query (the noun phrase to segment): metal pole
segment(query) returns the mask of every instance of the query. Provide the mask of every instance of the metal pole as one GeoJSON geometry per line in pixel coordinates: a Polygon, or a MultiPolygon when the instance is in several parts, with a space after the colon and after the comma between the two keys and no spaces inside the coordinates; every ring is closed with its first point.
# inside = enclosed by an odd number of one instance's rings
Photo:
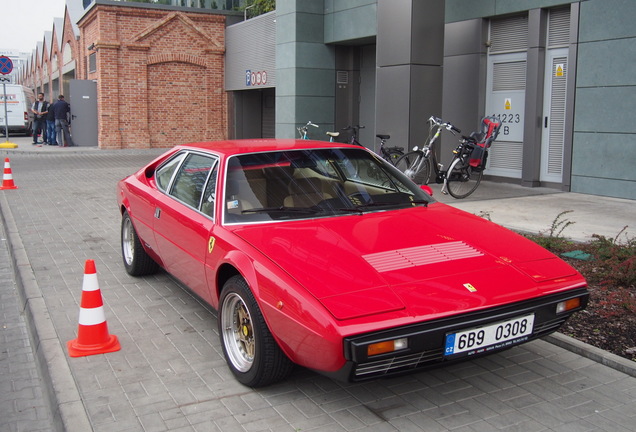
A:
{"type": "Polygon", "coordinates": [[[8,120],[7,101],[6,84],[6,80],[3,76],[2,80],[3,84],[4,104],[5,127],[5,141],[8,142],[9,133],[8,132],[8,120]]]}
{"type": "Polygon", "coordinates": [[[244,8],[244,21],[248,20],[247,19],[247,10],[255,6],[255,4],[253,4],[244,8]]]}

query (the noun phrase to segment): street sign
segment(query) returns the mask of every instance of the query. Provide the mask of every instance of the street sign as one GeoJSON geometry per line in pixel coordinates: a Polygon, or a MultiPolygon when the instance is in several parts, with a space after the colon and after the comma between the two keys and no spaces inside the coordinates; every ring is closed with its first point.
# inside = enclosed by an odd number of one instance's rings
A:
{"type": "Polygon", "coordinates": [[[9,57],[5,56],[0,56],[0,74],[6,75],[11,73],[13,69],[13,63],[12,61],[9,57]]]}

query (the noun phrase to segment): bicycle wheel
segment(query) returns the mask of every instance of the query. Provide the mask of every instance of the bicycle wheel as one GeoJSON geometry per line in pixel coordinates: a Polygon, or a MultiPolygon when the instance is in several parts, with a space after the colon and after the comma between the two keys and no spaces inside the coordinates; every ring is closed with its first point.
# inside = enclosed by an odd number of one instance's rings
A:
{"type": "Polygon", "coordinates": [[[397,161],[405,154],[401,151],[393,148],[387,148],[389,149],[385,149],[384,158],[386,160],[395,166],[397,163],[397,161]]]}
{"type": "Polygon", "coordinates": [[[414,151],[407,153],[400,157],[395,164],[395,166],[414,182],[419,185],[428,184],[430,173],[430,162],[428,158],[423,160],[423,153],[419,151],[414,151]]]}
{"type": "Polygon", "coordinates": [[[457,157],[452,161],[447,174],[447,190],[452,197],[459,199],[466,198],[476,190],[480,183],[483,176],[483,169],[476,170],[466,161],[465,163],[461,158],[457,157]]]}

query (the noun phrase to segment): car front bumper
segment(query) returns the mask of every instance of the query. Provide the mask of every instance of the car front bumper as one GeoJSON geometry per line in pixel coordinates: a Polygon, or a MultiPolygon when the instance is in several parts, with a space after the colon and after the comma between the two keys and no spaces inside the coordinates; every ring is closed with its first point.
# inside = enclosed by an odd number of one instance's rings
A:
{"type": "Polygon", "coordinates": [[[327,374],[333,378],[349,381],[360,381],[409,373],[419,370],[466,360],[506,349],[525,342],[545,336],[559,329],[572,314],[585,308],[590,294],[585,287],[565,292],[498,307],[420,323],[412,325],[353,336],[344,339],[345,366],[335,374],[327,374]],[[534,316],[533,328],[531,333],[518,338],[512,338],[502,343],[448,355],[448,345],[447,336],[470,329],[480,329],[528,315],[534,316]],[[408,339],[408,347],[389,353],[372,356],[368,355],[368,345],[384,341],[408,339]],[[579,306],[564,312],[557,312],[557,305],[566,301],[579,298],[579,306]]]}

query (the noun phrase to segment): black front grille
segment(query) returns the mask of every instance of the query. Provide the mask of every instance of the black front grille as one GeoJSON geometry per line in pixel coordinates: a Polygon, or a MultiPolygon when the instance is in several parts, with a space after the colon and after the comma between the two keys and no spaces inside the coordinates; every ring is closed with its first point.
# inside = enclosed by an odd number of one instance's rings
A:
{"type": "Polygon", "coordinates": [[[533,334],[523,342],[545,336],[557,330],[575,312],[584,308],[587,303],[588,293],[584,288],[565,293],[487,310],[395,329],[386,330],[345,339],[345,350],[347,357],[353,364],[352,380],[357,381],[398,374],[431,367],[453,361],[470,359],[476,356],[471,356],[450,360],[444,357],[445,334],[456,332],[464,329],[486,325],[531,313],[536,314],[533,334]],[[385,340],[397,339],[403,337],[409,338],[409,349],[395,354],[388,354],[367,358],[366,348],[369,344],[385,340]],[[557,315],[555,306],[559,301],[582,296],[582,306],[575,310],[557,315]]]}
{"type": "Polygon", "coordinates": [[[357,378],[374,377],[387,374],[393,372],[421,368],[429,364],[439,362],[443,360],[443,350],[435,350],[400,356],[395,356],[380,360],[359,364],[355,369],[355,374],[357,378]]]}

